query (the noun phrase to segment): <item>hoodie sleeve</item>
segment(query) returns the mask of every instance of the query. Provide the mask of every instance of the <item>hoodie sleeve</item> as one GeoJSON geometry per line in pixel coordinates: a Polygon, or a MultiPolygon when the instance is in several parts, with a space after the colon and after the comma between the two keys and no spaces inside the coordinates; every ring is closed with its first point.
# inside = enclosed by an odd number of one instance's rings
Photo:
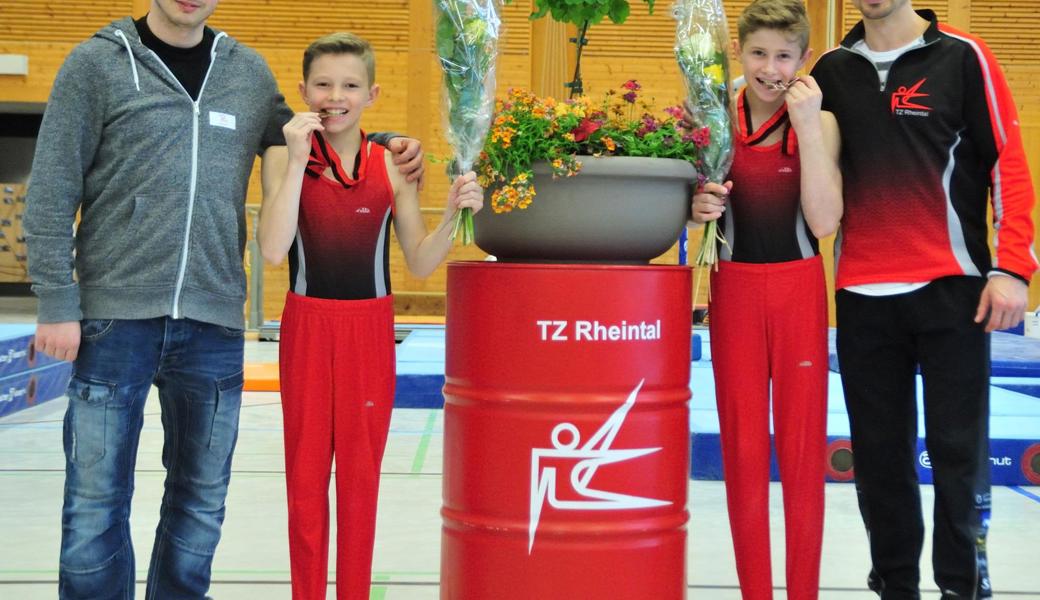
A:
{"type": "Polygon", "coordinates": [[[967,54],[964,117],[970,136],[989,170],[994,220],[994,246],[996,250],[994,269],[1017,277],[1028,283],[1037,268],[1037,260],[1033,251],[1034,227],[1032,216],[1035,194],[1022,141],[1019,119],[1011,92],[1001,68],[993,54],[981,39],[950,29],[975,51],[967,54]]]}
{"type": "Polygon", "coordinates": [[[375,132],[368,134],[368,139],[374,143],[378,144],[385,147],[388,147],[390,141],[397,137],[407,137],[400,134],[392,132],[375,132]]]}
{"type": "Polygon", "coordinates": [[[260,146],[257,150],[258,156],[262,156],[268,147],[275,146],[284,146],[286,143],[282,127],[291,120],[294,114],[292,109],[287,104],[284,96],[279,90],[277,83],[272,72],[264,59],[257,54],[257,59],[261,62],[265,84],[271,92],[271,105],[264,131],[261,137],[260,146]]]}
{"type": "Polygon", "coordinates": [[[29,274],[33,283],[32,288],[39,299],[38,323],[77,321],[81,319],[79,287],[74,277],[73,253],[75,244],[74,227],[76,214],[81,204],[85,175],[93,161],[102,133],[104,95],[94,88],[93,68],[88,54],[81,45],[70,54],[57,74],[45,111],[36,145],[23,222],[27,246],[29,274]]]}

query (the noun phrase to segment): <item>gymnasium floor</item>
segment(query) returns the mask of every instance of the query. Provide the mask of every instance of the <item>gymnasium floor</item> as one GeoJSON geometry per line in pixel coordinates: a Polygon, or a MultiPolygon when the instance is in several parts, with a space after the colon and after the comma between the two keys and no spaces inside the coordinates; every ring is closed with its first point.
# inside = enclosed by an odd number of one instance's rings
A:
{"type": "MultiPolygon", "coordinates": [[[[211,595],[218,600],[261,600],[290,598],[279,396],[272,392],[245,392],[223,539],[215,560],[211,595]]],[[[62,418],[66,400],[58,399],[0,418],[0,599],[35,600],[55,597],[64,463],[61,445],[62,418]]],[[[438,597],[442,430],[441,409],[395,409],[384,463],[371,599],[430,600],[438,597]]],[[[1040,488],[996,486],[993,490],[993,511],[989,544],[991,569],[997,598],[1040,600],[1040,488]]],[[[693,599],[736,600],[739,596],[725,509],[725,494],[722,482],[691,480],[689,490],[691,519],[688,527],[688,597],[693,599]]],[[[867,549],[851,484],[828,483],[820,598],[827,600],[864,600],[877,597],[866,591],[867,549]]],[[[160,461],[162,434],[155,393],[147,406],[137,469],[137,483],[131,525],[139,566],[146,566],[161,496],[163,472],[160,461]]],[[[777,598],[783,598],[783,539],[779,484],[773,484],[771,505],[774,584],[777,598]]],[[[33,309],[26,301],[0,299],[0,323],[33,322],[33,309]]],[[[276,361],[277,343],[247,341],[246,362],[276,361]]],[[[925,598],[938,598],[927,559],[931,549],[927,544],[921,570],[925,598]]],[[[931,514],[932,487],[922,486],[925,515],[931,514]]],[[[138,571],[139,594],[143,594],[144,571],[138,571]]],[[[328,598],[334,598],[334,587],[330,584],[328,598]]]]}

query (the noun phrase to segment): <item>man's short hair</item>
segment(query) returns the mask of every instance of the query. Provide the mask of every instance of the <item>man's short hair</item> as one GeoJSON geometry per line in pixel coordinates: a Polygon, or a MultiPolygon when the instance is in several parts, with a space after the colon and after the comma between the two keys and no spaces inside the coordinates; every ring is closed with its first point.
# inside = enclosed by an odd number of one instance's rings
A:
{"type": "Polygon", "coordinates": [[[346,32],[336,32],[324,36],[312,42],[304,52],[303,63],[303,76],[305,81],[308,77],[311,65],[315,59],[321,56],[331,54],[348,54],[358,56],[365,64],[370,85],[375,83],[375,59],[374,52],[368,41],[354,34],[346,32]]]}
{"type": "Polygon", "coordinates": [[[809,45],[810,27],[804,3],[800,0],[755,0],[746,7],[738,19],[738,38],[742,46],[747,36],[761,29],[771,29],[776,30],[796,40],[804,54],[809,45]]]}

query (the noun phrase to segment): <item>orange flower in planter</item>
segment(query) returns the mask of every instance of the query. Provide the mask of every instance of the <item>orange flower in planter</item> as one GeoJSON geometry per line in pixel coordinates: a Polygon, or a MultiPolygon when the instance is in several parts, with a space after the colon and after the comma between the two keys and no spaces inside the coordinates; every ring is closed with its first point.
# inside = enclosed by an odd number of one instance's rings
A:
{"type": "Polygon", "coordinates": [[[531,165],[537,161],[548,161],[555,177],[573,176],[581,170],[577,155],[650,157],[682,159],[695,164],[708,137],[704,132],[689,133],[680,127],[681,108],[670,107],[661,115],[654,115],[648,105],[638,102],[642,87],[635,79],[620,85],[624,95],[610,89],[598,105],[585,96],[563,101],[548,97],[543,98],[523,89],[510,89],[505,98],[496,101],[496,113],[489,136],[477,164],[477,172],[482,186],[493,191],[490,204],[496,213],[529,207],[535,195],[531,165]]]}

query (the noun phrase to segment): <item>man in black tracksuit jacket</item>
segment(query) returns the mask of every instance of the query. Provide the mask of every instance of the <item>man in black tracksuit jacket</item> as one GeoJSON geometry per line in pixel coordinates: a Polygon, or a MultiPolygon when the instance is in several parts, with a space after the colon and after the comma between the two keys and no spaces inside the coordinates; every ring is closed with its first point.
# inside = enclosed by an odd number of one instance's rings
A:
{"type": "Polygon", "coordinates": [[[836,248],[838,355],[850,422],[860,508],[868,533],[872,562],[869,584],[885,600],[919,599],[919,564],[924,531],[916,469],[917,415],[916,371],[919,365],[924,383],[925,438],[935,484],[934,571],[943,598],[991,598],[985,548],[990,506],[989,459],[989,332],[1017,325],[1024,315],[1028,281],[1036,269],[1031,213],[1035,198],[1023,149],[1015,107],[999,65],[983,41],[939,23],[931,11],[914,12],[908,0],[852,0],[864,16],[837,48],[823,55],[812,72],[824,93],[823,109],[835,114],[841,130],[845,211],[836,248]],[[993,199],[995,257],[988,246],[987,200],[993,199]]]}

